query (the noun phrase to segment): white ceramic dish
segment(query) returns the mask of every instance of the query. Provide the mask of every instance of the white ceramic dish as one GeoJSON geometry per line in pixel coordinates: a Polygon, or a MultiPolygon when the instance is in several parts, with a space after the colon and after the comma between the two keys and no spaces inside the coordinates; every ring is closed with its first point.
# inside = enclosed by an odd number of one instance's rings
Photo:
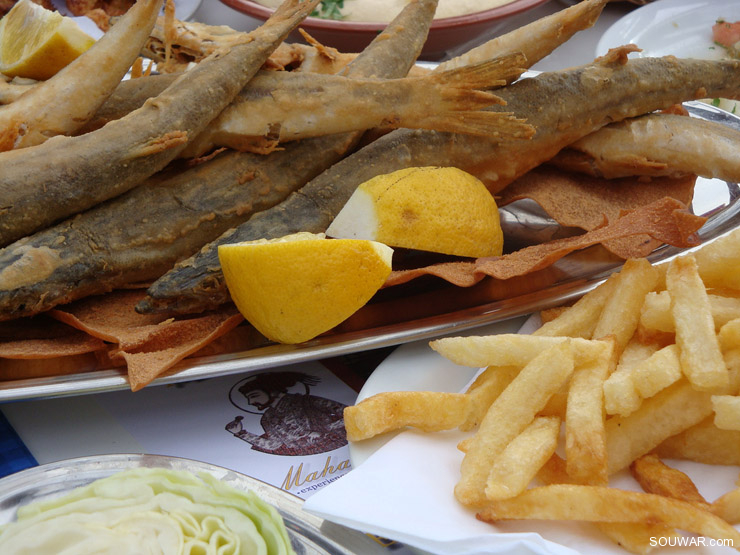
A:
{"type": "MultiPolygon", "coordinates": [[[[544,4],[546,0],[510,0],[501,6],[460,16],[438,18],[432,24],[421,55],[421,59],[438,60],[458,50],[465,50],[479,41],[485,41],[487,37],[496,36],[497,30],[503,27],[509,19],[544,4]]],[[[360,52],[385,28],[386,23],[363,21],[349,21],[309,17],[304,20],[301,27],[322,44],[336,48],[343,52],[360,52]]],[[[259,21],[265,21],[274,10],[254,0],[220,0],[226,5],[259,21]]],[[[298,41],[302,38],[294,32],[288,41],[298,41]]],[[[406,2],[396,2],[395,5],[399,10],[406,2]]],[[[366,1],[371,4],[371,0],[366,1]]]]}
{"type": "MultiPolygon", "coordinates": [[[[711,60],[721,59],[727,56],[725,49],[713,42],[712,27],[719,18],[731,22],[740,21],[740,3],[736,0],[659,0],[642,7],[621,18],[604,33],[597,46],[596,56],[604,55],[610,48],[630,43],[635,44],[643,50],[638,55],[644,57],[657,57],[672,55],[682,58],[695,58],[711,60]]],[[[735,114],[740,113],[740,102],[726,99],[706,99],[723,109],[735,114]]]]}
{"type": "Polygon", "coordinates": [[[18,507],[34,501],[54,498],[96,480],[126,469],[141,467],[167,468],[195,473],[206,472],[237,489],[252,490],[264,500],[276,507],[284,520],[295,551],[299,554],[314,554],[349,555],[353,553],[378,553],[382,551],[377,543],[364,534],[337,525],[302,511],[303,500],[285,491],[250,477],[221,467],[193,460],[157,455],[122,454],[89,457],[62,461],[31,468],[0,479],[0,525],[10,522],[14,519],[18,507]]]}
{"type": "MultiPolygon", "coordinates": [[[[375,394],[388,391],[426,391],[457,392],[462,390],[477,373],[478,369],[456,365],[429,348],[428,341],[419,341],[403,345],[390,354],[375,370],[366,381],[358,395],[357,403],[375,394]]],[[[367,440],[349,444],[350,456],[353,467],[359,466],[372,454],[397,434],[389,433],[367,440]]],[[[505,333],[516,333],[521,329],[526,317],[519,317],[454,335],[487,335],[505,333]]]]}
{"type": "Polygon", "coordinates": [[[740,20],[740,2],[736,0],[658,0],[634,10],[614,23],[602,36],[597,45],[596,56],[604,55],[610,48],[630,43],[635,44],[642,49],[641,56],[648,57],[670,55],[706,59],[717,59],[723,56],[724,50],[713,43],[711,27],[720,18],[730,21],[740,20]]]}

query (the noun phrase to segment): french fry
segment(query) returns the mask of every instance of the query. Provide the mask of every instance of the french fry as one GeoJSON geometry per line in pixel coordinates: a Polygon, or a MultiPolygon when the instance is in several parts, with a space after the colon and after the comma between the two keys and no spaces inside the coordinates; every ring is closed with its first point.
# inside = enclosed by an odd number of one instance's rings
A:
{"type": "Polygon", "coordinates": [[[622,368],[612,373],[604,383],[603,388],[606,414],[615,415],[627,416],[637,410],[642,402],[642,398],[638,393],[631,375],[631,369],[622,368]]]}
{"type": "Polygon", "coordinates": [[[532,334],[539,336],[558,336],[579,337],[590,339],[593,335],[593,331],[607,299],[611,296],[615,286],[615,280],[608,279],[597,287],[580,298],[574,305],[564,310],[559,316],[544,324],[532,334]]]}
{"type": "Polygon", "coordinates": [[[538,336],[518,334],[500,334],[498,335],[459,337],[448,337],[431,341],[430,346],[441,355],[458,365],[473,367],[502,366],[518,366],[523,367],[547,349],[567,342],[572,346],[574,358],[577,364],[596,358],[600,355],[602,346],[599,342],[580,338],[538,336]]]}
{"type": "Polygon", "coordinates": [[[682,371],[694,387],[700,390],[716,392],[729,384],[728,369],[723,360],[715,330],[706,290],[698,272],[697,262],[691,254],[672,260],[667,270],[666,279],[667,289],[671,297],[671,309],[676,330],[676,343],[679,349],[682,371]]]}
{"type": "Polygon", "coordinates": [[[543,465],[539,470],[537,474],[537,479],[544,485],[573,483],[572,478],[567,474],[566,461],[555,452],[543,465]]]}
{"type": "Polygon", "coordinates": [[[731,524],[740,524],[740,487],[738,487],[715,500],[710,506],[711,511],[718,516],[731,524]]]}
{"type": "Polygon", "coordinates": [[[696,424],[712,413],[711,394],[695,390],[687,380],[682,380],[643,402],[638,410],[626,417],[616,416],[607,420],[605,425],[607,442],[608,466],[610,475],[628,467],[633,460],[651,451],[667,438],[679,433],[696,424]]]}
{"type": "Polygon", "coordinates": [[[485,492],[488,499],[503,499],[513,497],[524,491],[542,466],[552,455],[556,448],[560,430],[560,419],[555,417],[538,417],[517,436],[513,439],[495,459],[489,473],[485,492]]]}
{"type": "Polygon", "coordinates": [[[740,546],[740,533],[728,523],[714,514],[691,503],[648,493],[630,491],[601,486],[556,484],[529,489],[514,498],[490,502],[476,514],[479,519],[489,522],[512,519],[569,520],[596,522],[655,522],[715,539],[729,540],[734,546],[740,546]]]}
{"type": "MultiPolygon", "coordinates": [[[[541,322],[543,325],[552,321],[559,317],[571,308],[571,306],[561,305],[562,306],[551,307],[553,308],[544,309],[539,312],[541,322]]],[[[563,334],[554,334],[557,335],[565,335],[563,334]]]]}
{"type": "MultiPolygon", "coordinates": [[[[678,533],[673,528],[660,524],[637,523],[633,522],[621,523],[616,522],[598,523],[593,524],[605,535],[618,545],[633,553],[645,554],[651,551],[654,546],[650,542],[656,538],[664,538],[677,537],[678,533]]],[[[546,485],[555,484],[565,484],[572,483],[571,477],[567,473],[565,460],[554,453],[549,460],[541,467],[537,475],[538,480],[546,485]]]]}
{"type": "Polygon", "coordinates": [[[723,354],[725,363],[728,369],[729,377],[729,382],[728,387],[723,391],[717,393],[719,394],[740,395],[740,349],[731,349],[723,354]]]}
{"type": "Polygon", "coordinates": [[[472,436],[462,440],[458,443],[457,448],[460,451],[466,454],[473,439],[472,436]]]}
{"type": "Polygon", "coordinates": [[[729,321],[724,324],[719,331],[718,336],[720,347],[723,353],[731,350],[740,348],[740,317],[729,321]]]}
{"type": "Polygon", "coordinates": [[[655,454],[649,454],[636,459],[630,466],[630,472],[645,492],[681,500],[692,503],[704,508],[709,508],[709,504],[699,492],[694,483],[688,475],[667,465],[655,454]]]}
{"type": "Polygon", "coordinates": [[[455,393],[402,391],[380,393],[366,399],[357,404],[344,408],[344,423],[349,441],[358,441],[408,426],[415,427],[425,431],[438,431],[456,428],[468,418],[471,404],[469,395],[455,393]]]}
{"type": "Polygon", "coordinates": [[[517,376],[493,403],[484,417],[478,430],[469,444],[461,465],[461,477],[455,488],[455,496],[465,506],[477,506],[483,504],[486,500],[484,490],[493,461],[503,450],[509,442],[528,426],[550,397],[570,377],[574,367],[572,347],[570,341],[563,341],[542,352],[521,370],[517,376]]]}
{"type": "Polygon", "coordinates": [[[632,259],[626,261],[623,268],[614,278],[616,283],[614,291],[608,298],[593,332],[593,338],[597,339],[608,336],[614,336],[616,341],[616,352],[621,353],[628,343],[637,328],[640,317],[640,311],[646,295],[656,287],[659,278],[658,271],[646,259],[632,259]]]}
{"type": "Polygon", "coordinates": [[[660,349],[643,362],[635,366],[632,372],[632,379],[639,394],[643,399],[651,397],[679,380],[682,376],[678,347],[674,344],[660,349]]]}
{"type": "Polygon", "coordinates": [[[680,433],[667,438],[652,451],[663,459],[677,459],[690,460],[712,465],[740,465],[740,431],[720,430],[714,425],[713,416],[711,415],[700,423],[680,433]]]}
{"type": "Polygon", "coordinates": [[[730,233],[704,245],[694,254],[702,280],[707,288],[725,288],[740,290],[740,233],[730,233]]]}
{"type": "Polygon", "coordinates": [[[555,416],[563,420],[565,419],[566,415],[568,392],[569,388],[566,382],[561,389],[553,394],[539,414],[541,416],[555,416]]]}
{"type": "Polygon", "coordinates": [[[608,478],[603,402],[603,386],[605,378],[616,363],[614,349],[615,340],[604,341],[603,354],[597,359],[577,367],[571,377],[566,408],[565,433],[565,445],[567,472],[577,483],[597,485],[607,485],[608,478]]]}
{"type": "Polygon", "coordinates": [[[646,328],[640,324],[637,329],[634,338],[645,344],[655,344],[661,347],[676,343],[675,342],[675,333],[669,332],[665,332],[646,328]]]}
{"type": "MultiPolygon", "coordinates": [[[[671,297],[667,290],[658,292],[652,292],[647,295],[641,311],[640,324],[648,329],[672,333],[676,331],[670,309],[671,297]]],[[[710,308],[716,331],[732,320],[740,318],[740,298],[713,294],[708,294],[710,308]]]]}
{"type": "Polygon", "coordinates": [[[627,368],[631,369],[648,359],[652,355],[661,347],[656,343],[645,343],[633,337],[619,356],[617,371],[621,368],[627,368]]]}
{"type": "Polygon", "coordinates": [[[457,364],[475,367],[489,366],[465,393],[469,404],[467,417],[458,427],[478,432],[457,444],[464,455],[454,493],[460,503],[478,511],[478,519],[491,522],[506,519],[551,519],[588,521],[618,545],[634,553],[648,553],[656,546],[655,539],[679,537],[678,529],[740,545],[740,532],[731,525],[740,522],[740,488],[735,488],[709,504],[688,475],[663,463],[662,459],[685,459],[707,464],[740,465],[740,287],[730,290],[735,278],[726,276],[718,257],[730,256],[740,270],[740,255],[726,251],[730,243],[740,251],[740,235],[737,231],[732,242],[715,245],[712,256],[683,256],[656,268],[644,260],[627,260],[623,269],[570,307],[558,309],[533,335],[506,334],[497,336],[444,338],[429,343],[434,350],[457,364]],[[645,492],[625,491],[608,486],[609,476],[628,467],[645,492]],[[564,426],[563,456],[558,455],[561,422],[564,426]],[[706,274],[713,287],[722,288],[709,291],[702,280],[706,274]],[[535,480],[545,485],[530,487],[535,480]]]}
{"type": "Polygon", "coordinates": [[[616,368],[605,381],[603,387],[606,413],[612,415],[616,414],[626,416],[632,413],[640,406],[642,399],[632,378],[632,371],[637,365],[646,360],[659,349],[654,343],[645,344],[633,338],[625,347],[621,354],[616,368]]]}
{"type": "Polygon", "coordinates": [[[478,427],[487,410],[493,402],[511,382],[522,368],[515,366],[490,366],[479,375],[469,387],[466,393],[470,396],[471,406],[467,420],[459,426],[460,430],[465,431],[469,431],[478,427]]]}
{"type": "Polygon", "coordinates": [[[711,397],[714,413],[714,423],[717,428],[725,430],[729,430],[740,431],[740,396],[724,395],[716,395],[711,397]]]}

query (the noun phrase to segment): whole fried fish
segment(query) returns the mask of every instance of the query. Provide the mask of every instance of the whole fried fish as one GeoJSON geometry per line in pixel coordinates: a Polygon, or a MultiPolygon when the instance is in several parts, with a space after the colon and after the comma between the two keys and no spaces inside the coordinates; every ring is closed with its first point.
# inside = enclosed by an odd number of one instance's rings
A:
{"type": "Polygon", "coordinates": [[[57,136],[39,145],[0,154],[0,245],[5,245],[53,223],[127,191],[167,165],[238,93],[260,68],[269,55],[310,12],[319,0],[287,0],[267,22],[250,34],[248,42],[235,46],[226,54],[216,54],[186,73],[163,92],[127,116],[91,133],[74,137],[57,136]]]}
{"type": "MultiPolygon", "coordinates": [[[[323,232],[357,187],[374,176],[413,166],[455,166],[476,175],[495,193],[519,176],[554,156],[560,149],[611,122],[666,108],[683,101],[710,96],[740,97],[740,61],[679,60],[673,57],[626,60],[627,47],[589,65],[558,72],[550,72],[522,80],[496,91],[506,102],[505,109],[523,118],[537,129],[534,137],[527,141],[484,140],[478,137],[421,130],[396,130],[378,139],[333,166],[276,207],[257,214],[248,221],[201,250],[196,256],[180,263],[148,289],[149,298],[138,306],[145,311],[197,312],[229,301],[229,295],[218,263],[217,244],[278,237],[299,231],[323,232]]],[[[494,105],[493,110],[505,108],[494,105]]]]}
{"type": "Polygon", "coordinates": [[[162,0],[139,0],[131,9],[114,27],[84,53],[52,77],[35,85],[9,105],[0,107],[0,152],[41,144],[52,136],[72,134],[88,121],[113,91],[131,66],[148,38],[162,4],[162,0]],[[90,79],[90,75],[96,75],[96,79],[90,79]]]}
{"type": "MultiPolygon", "coordinates": [[[[490,90],[523,73],[525,61],[521,55],[512,55],[439,73],[395,79],[366,79],[336,75],[322,75],[297,72],[261,71],[253,78],[230,105],[218,116],[181,153],[181,157],[197,157],[221,146],[243,151],[268,152],[280,143],[312,137],[369,129],[380,126],[433,129],[445,131],[486,135],[498,133],[527,135],[532,129],[505,113],[486,111],[482,109],[500,101],[490,90]]],[[[156,86],[165,87],[174,75],[156,75],[123,82],[110,101],[96,115],[90,125],[101,125],[124,114],[121,110],[137,108],[134,102],[144,103],[146,94],[156,95],[156,86]]]]}
{"type": "MultiPolygon", "coordinates": [[[[15,242],[0,251],[0,320],[32,315],[65,302],[132,283],[157,278],[178,260],[190,255],[228,229],[242,222],[255,212],[273,206],[339,159],[360,140],[361,133],[346,133],[296,142],[267,156],[236,152],[223,153],[200,165],[184,170],[171,167],[131,191],[45,230],[15,242]]],[[[421,51],[438,0],[414,0],[348,68],[347,74],[399,77],[407,73],[421,51]]]]}
{"type": "Polygon", "coordinates": [[[602,12],[604,7],[610,0],[583,0],[569,7],[539,19],[495,38],[456,57],[439,64],[435,71],[444,71],[512,53],[519,52],[525,56],[530,67],[552,52],[555,48],[569,40],[575,33],[593,26],[602,12]]]}
{"type": "Polygon", "coordinates": [[[549,162],[560,167],[600,177],[613,178],[638,175],[659,176],[693,173],[706,178],[716,178],[735,183],[740,182],[740,124],[735,128],[713,121],[669,113],[655,113],[610,124],[570,145],[549,162]]]}

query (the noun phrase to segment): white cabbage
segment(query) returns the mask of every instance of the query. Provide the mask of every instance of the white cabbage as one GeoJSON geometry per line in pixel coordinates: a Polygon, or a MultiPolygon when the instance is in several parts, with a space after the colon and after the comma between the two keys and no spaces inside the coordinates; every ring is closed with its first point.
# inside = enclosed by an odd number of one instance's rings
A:
{"type": "Polygon", "coordinates": [[[254,492],[237,490],[204,473],[198,477],[186,472],[155,468],[139,468],[121,472],[76,489],[60,498],[32,503],[19,509],[16,521],[0,527],[0,552],[4,555],[88,555],[97,554],[126,555],[197,555],[288,554],[293,552],[285,526],[276,509],[259,498],[254,492]]]}

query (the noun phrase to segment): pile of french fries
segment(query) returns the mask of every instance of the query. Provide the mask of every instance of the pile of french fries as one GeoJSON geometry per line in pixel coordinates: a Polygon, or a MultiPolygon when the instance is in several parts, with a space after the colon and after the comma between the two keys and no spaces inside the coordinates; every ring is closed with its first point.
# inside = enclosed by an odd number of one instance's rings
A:
{"type": "Polygon", "coordinates": [[[392,392],[377,394],[345,410],[345,425],[350,442],[410,426],[429,431],[456,429],[474,432],[457,446],[464,454],[454,496],[486,522],[515,519],[574,520],[592,522],[606,535],[630,552],[645,553],[683,532],[740,550],[740,532],[733,525],[740,523],[740,482],[727,485],[727,493],[710,502],[703,498],[689,476],[665,463],[670,459],[685,459],[711,465],[740,465],[740,230],[655,267],[644,259],[627,260],[622,269],[571,306],[543,312],[543,325],[531,335],[515,334],[443,338],[430,342],[432,348],[456,364],[485,368],[464,393],[392,392]],[[644,491],[632,491],[611,486],[609,480],[622,471],[629,471],[644,491]]]}

